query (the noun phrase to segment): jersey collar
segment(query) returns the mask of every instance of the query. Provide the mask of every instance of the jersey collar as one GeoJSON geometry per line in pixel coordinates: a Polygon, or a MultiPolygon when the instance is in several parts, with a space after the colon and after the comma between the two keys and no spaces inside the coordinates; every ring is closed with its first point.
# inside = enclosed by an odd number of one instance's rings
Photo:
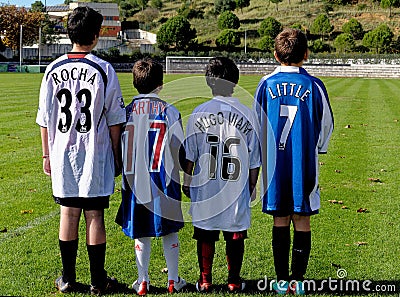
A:
{"type": "Polygon", "coordinates": [[[90,53],[88,52],[71,52],[67,53],[68,58],[71,59],[77,59],[84,58],[90,53]]]}
{"type": "Polygon", "coordinates": [[[148,99],[156,99],[161,100],[159,96],[157,95],[159,94],[154,93],[150,93],[148,94],[140,94],[133,97],[133,100],[148,99]]]}

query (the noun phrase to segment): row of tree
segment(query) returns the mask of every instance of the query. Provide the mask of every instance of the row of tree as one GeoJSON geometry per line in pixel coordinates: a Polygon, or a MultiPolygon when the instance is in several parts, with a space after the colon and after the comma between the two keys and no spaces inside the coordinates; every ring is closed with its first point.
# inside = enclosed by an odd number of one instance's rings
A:
{"type": "MultiPolygon", "coordinates": [[[[379,53],[390,52],[394,47],[392,46],[394,34],[386,24],[382,24],[369,32],[365,32],[360,22],[353,18],[351,19],[342,26],[342,32],[334,38],[332,43],[337,52],[341,53],[357,51],[362,52],[372,52],[379,53]]],[[[190,22],[183,16],[179,15],[170,19],[165,23],[161,27],[157,34],[157,43],[161,50],[169,50],[173,49],[178,50],[190,49],[197,45],[196,40],[196,29],[191,27],[190,22]]],[[[218,28],[222,31],[215,37],[215,44],[220,48],[224,50],[233,50],[236,46],[241,44],[241,38],[242,32],[239,32],[240,24],[239,18],[232,11],[225,11],[218,17],[218,28]]],[[[334,28],[326,14],[320,14],[313,22],[309,30],[304,29],[299,23],[291,26],[306,31],[309,37],[311,50],[315,52],[329,52],[333,50],[325,41],[330,40],[334,28]]],[[[274,39],[283,28],[282,24],[272,17],[268,17],[261,22],[257,32],[259,36],[258,48],[263,51],[273,52],[274,39]]]]}
{"type": "MultiPolygon", "coordinates": [[[[328,46],[326,41],[330,40],[336,51],[340,53],[358,51],[364,52],[369,51],[380,53],[389,52],[394,48],[393,43],[394,34],[387,25],[383,24],[371,31],[365,33],[361,24],[355,19],[350,20],[342,26],[342,32],[333,39],[331,35],[334,28],[326,14],[320,14],[313,22],[308,31],[298,23],[292,26],[306,31],[311,41],[310,46],[313,52],[324,52],[333,51],[332,46],[328,46]]],[[[19,47],[19,35],[20,25],[24,26],[23,35],[24,45],[32,44],[38,41],[39,27],[42,27],[42,42],[49,42],[54,34],[54,26],[43,11],[44,6],[40,1],[36,1],[32,6],[31,10],[14,6],[0,6],[0,32],[3,36],[2,43],[15,50],[19,47]]],[[[165,51],[172,50],[198,49],[200,45],[197,42],[197,34],[196,29],[192,27],[187,17],[180,15],[167,20],[159,29],[157,35],[157,44],[160,49],[165,51]]],[[[230,0],[214,0],[222,5],[214,7],[220,11],[218,19],[218,27],[220,31],[215,37],[215,45],[222,50],[235,50],[236,46],[240,45],[244,33],[239,31],[240,25],[240,20],[234,13],[225,6],[230,0]]],[[[272,52],[276,35],[283,29],[283,25],[272,17],[268,17],[260,23],[257,33],[259,38],[257,49],[272,52]]],[[[236,6],[242,0],[235,0],[236,6]]]]}

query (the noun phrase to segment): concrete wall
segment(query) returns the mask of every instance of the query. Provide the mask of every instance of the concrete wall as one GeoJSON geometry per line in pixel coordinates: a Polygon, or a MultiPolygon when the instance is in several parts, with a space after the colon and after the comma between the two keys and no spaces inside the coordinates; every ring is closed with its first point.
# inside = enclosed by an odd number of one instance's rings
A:
{"type": "MultiPolygon", "coordinates": [[[[400,78],[400,65],[365,64],[362,65],[358,64],[313,64],[309,63],[304,65],[304,68],[312,75],[326,77],[360,77],[383,78],[400,78]]],[[[271,73],[279,64],[273,63],[238,63],[238,68],[242,74],[250,74],[263,75],[271,73]]],[[[168,72],[171,73],[204,73],[206,63],[198,62],[183,62],[181,63],[174,63],[168,72]]]]}

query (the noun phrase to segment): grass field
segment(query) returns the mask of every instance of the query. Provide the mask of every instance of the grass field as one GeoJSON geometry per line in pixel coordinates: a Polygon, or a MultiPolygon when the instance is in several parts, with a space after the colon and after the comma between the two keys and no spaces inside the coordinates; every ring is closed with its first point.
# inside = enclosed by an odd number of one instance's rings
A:
{"type": "MultiPolygon", "coordinates": [[[[347,276],[344,280],[370,280],[370,293],[363,291],[363,295],[380,296],[382,292],[372,292],[376,290],[394,291],[390,295],[399,296],[400,286],[399,228],[400,224],[399,180],[400,132],[400,80],[392,80],[352,78],[323,78],[327,87],[335,117],[335,129],[327,155],[321,156],[320,181],[322,193],[320,214],[312,218],[313,246],[306,278],[318,280],[338,279],[337,272],[339,267],[346,270],[347,276]],[[342,205],[332,200],[343,201],[342,205]]],[[[42,173],[41,149],[39,129],[35,123],[41,74],[0,74],[0,256],[0,295],[21,296],[55,296],[54,279],[61,274],[61,263],[58,246],[58,208],[52,201],[50,179],[42,173]]],[[[260,204],[256,204],[252,213],[252,226],[249,231],[242,274],[250,285],[244,296],[263,295],[268,292],[258,290],[257,283],[266,277],[273,279],[274,273],[271,245],[271,218],[261,213],[260,204]]],[[[111,198],[110,209],[106,211],[106,224],[108,240],[106,267],[110,275],[116,276],[121,284],[117,296],[133,294],[130,285],[136,278],[133,241],[124,236],[114,221],[120,198],[120,178],[117,178],[116,192],[111,198]]],[[[194,107],[208,97],[208,91],[199,77],[166,76],[165,96],[174,101],[185,119],[194,107]],[[200,91],[201,98],[190,100],[190,94],[200,91]],[[192,79],[196,81],[195,89],[188,82],[192,79]]],[[[192,227],[188,222],[180,233],[181,248],[180,263],[180,274],[191,284],[186,292],[179,296],[195,296],[193,285],[198,277],[195,241],[191,239],[192,227]]],[[[160,240],[154,240],[150,268],[152,291],[158,295],[165,294],[166,275],[161,272],[165,265],[160,240]]],[[[215,295],[227,294],[224,288],[227,275],[223,240],[217,246],[214,268],[215,295]]],[[[90,280],[83,228],[81,229],[77,265],[78,282],[88,285],[90,280]]],[[[261,76],[242,76],[239,85],[248,92],[246,103],[251,104],[251,97],[261,76]]],[[[132,87],[130,74],[118,74],[126,104],[135,93],[132,87]]],[[[320,296],[341,295],[356,295],[356,291],[329,290],[327,284],[322,291],[317,292],[320,296]]]]}

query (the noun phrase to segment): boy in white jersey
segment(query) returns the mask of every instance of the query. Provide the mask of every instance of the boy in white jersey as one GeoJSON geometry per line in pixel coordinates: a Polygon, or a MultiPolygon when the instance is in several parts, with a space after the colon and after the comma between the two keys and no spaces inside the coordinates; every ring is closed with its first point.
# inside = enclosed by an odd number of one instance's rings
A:
{"type": "Polygon", "coordinates": [[[310,219],[311,215],[317,214],[320,206],[320,199],[318,183],[318,153],[326,153],[329,141],[333,128],[333,117],[329,102],[328,94],[322,81],[308,74],[302,66],[309,56],[306,35],[298,29],[285,29],[275,38],[275,58],[281,64],[273,73],[262,78],[258,86],[255,96],[255,109],[261,125],[263,169],[262,176],[265,191],[263,195],[263,212],[273,215],[274,221],[272,236],[272,244],[275,269],[278,281],[274,285],[275,291],[279,293],[287,293],[291,290],[297,294],[305,294],[302,282],[307,268],[311,247],[311,234],[310,219]],[[289,275],[290,225],[293,221],[294,228],[292,251],[291,276],[289,275]]]}
{"type": "Polygon", "coordinates": [[[154,60],[148,58],[135,62],[132,70],[134,87],[140,92],[126,108],[126,118],[127,122],[122,136],[123,172],[122,201],[117,220],[125,234],[135,240],[135,251],[138,276],[132,286],[138,295],[146,295],[150,289],[149,266],[152,237],[161,237],[163,242],[163,248],[168,270],[168,279],[167,288],[169,293],[179,292],[186,285],[186,281],[178,276],[179,243],[178,232],[183,226],[183,219],[181,209],[181,192],[179,171],[180,167],[179,163],[185,157],[179,156],[184,138],[180,112],[174,106],[167,103],[158,96],[163,84],[163,69],[161,64],[154,60]]]}
{"type": "Polygon", "coordinates": [[[244,252],[244,240],[247,236],[247,230],[250,226],[250,201],[256,185],[260,163],[259,146],[254,117],[251,111],[236,98],[232,97],[233,91],[239,79],[239,70],[232,60],[222,57],[210,59],[206,71],[206,81],[211,90],[214,97],[209,101],[195,108],[188,121],[185,146],[187,161],[183,191],[191,200],[191,212],[194,229],[193,238],[197,240],[197,250],[200,274],[196,287],[199,292],[209,292],[212,288],[212,267],[215,250],[215,243],[219,238],[220,231],[222,231],[226,242],[226,256],[228,264],[228,288],[229,292],[243,291],[245,285],[240,276],[244,252]]]}
{"type": "Polygon", "coordinates": [[[41,128],[44,173],[51,176],[54,200],[61,207],[60,216],[59,243],[63,268],[62,276],[56,279],[55,285],[60,292],[69,292],[76,289],[76,274],[75,269],[78,246],[78,228],[82,210],[86,221],[86,242],[90,265],[91,282],[90,293],[100,295],[116,284],[116,280],[108,277],[104,267],[106,247],[106,236],[104,222],[104,209],[109,207],[109,197],[114,191],[114,176],[119,174],[121,167],[120,152],[119,154],[121,125],[125,120],[125,110],[119,83],[115,72],[111,65],[90,53],[97,43],[103,18],[101,14],[88,7],[78,7],[68,16],[67,31],[73,47],[71,52],[60,57],[48,66],[43,78],[40,91],[39,106],[36,122],[41,128]]]}

